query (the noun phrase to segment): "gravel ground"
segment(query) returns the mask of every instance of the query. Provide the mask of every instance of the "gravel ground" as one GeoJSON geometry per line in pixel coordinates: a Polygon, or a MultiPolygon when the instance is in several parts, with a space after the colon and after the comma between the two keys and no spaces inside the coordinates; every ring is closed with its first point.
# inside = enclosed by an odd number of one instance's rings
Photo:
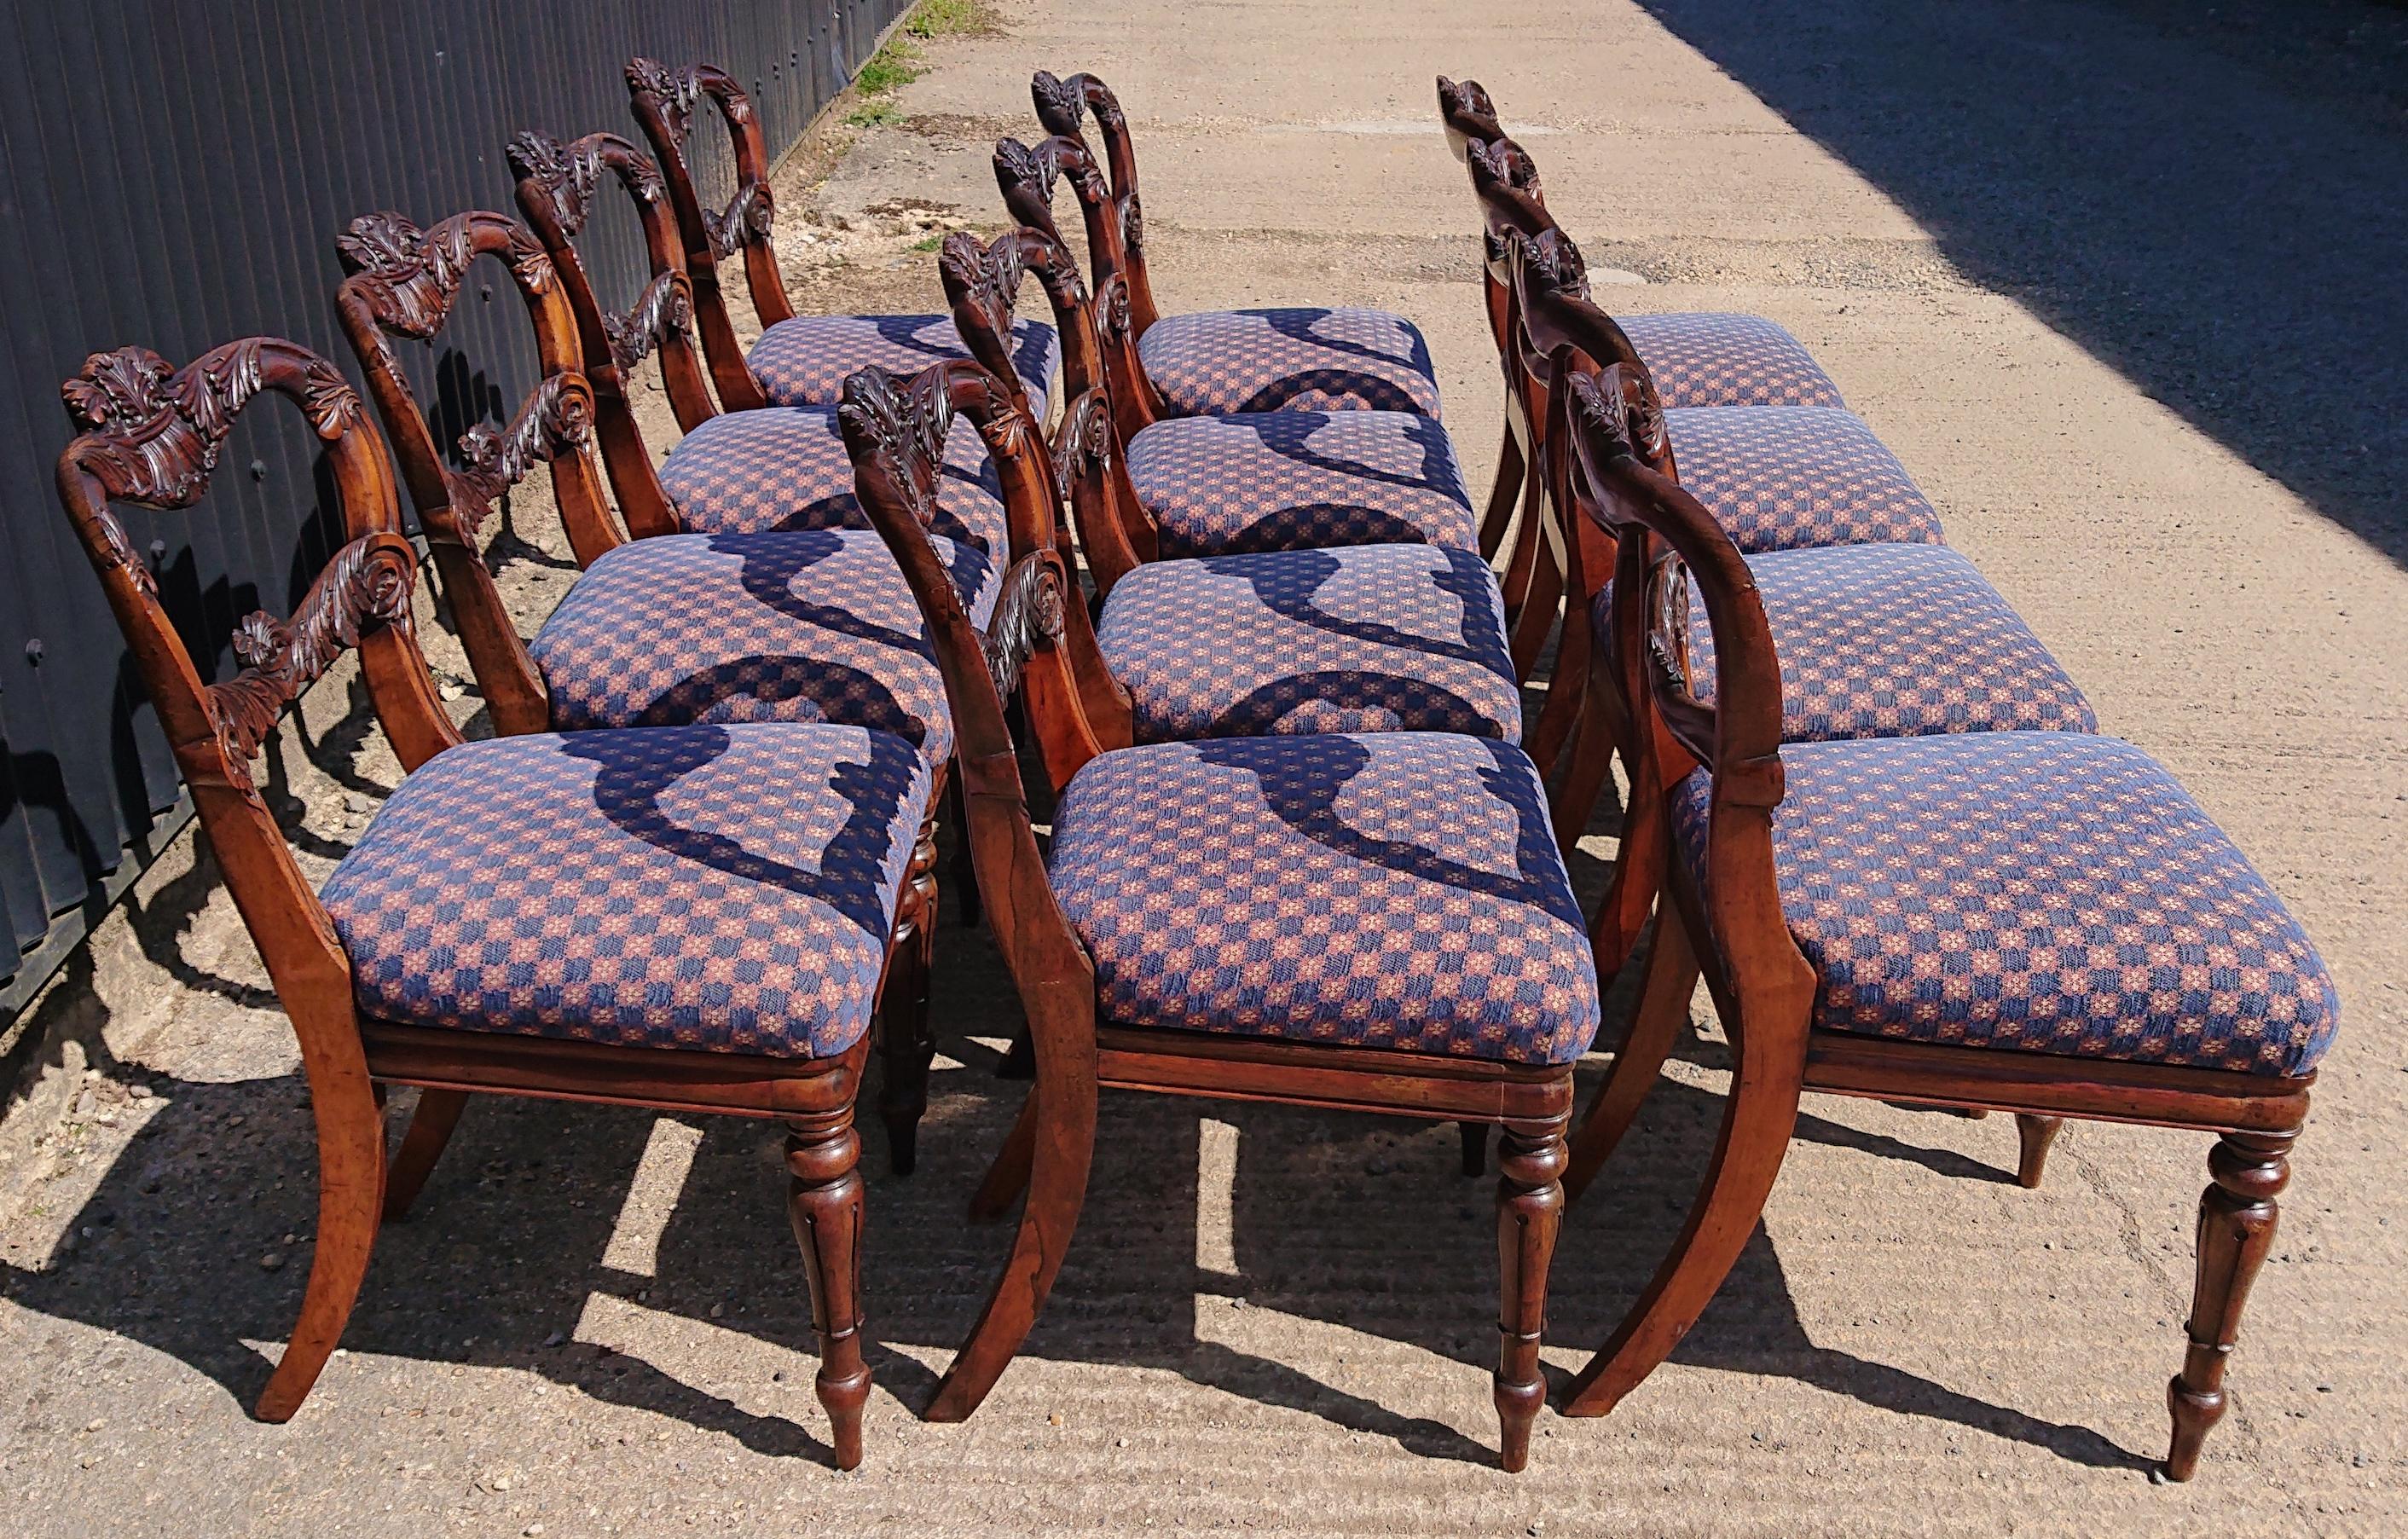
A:
{"type": "MultiPolygon", "coordinates": [[[[1168,311],[1278,299],[1386,304],[1424,324],[1473,484],[1484,487],[1499,424],[1468,187],[1434,129],[1430,77],[1472,74],[1495,91],[1622,309],[1756,309],[1791,326],[1926,484],[1952,532],[2090,690],[2107,726],[2172,763],[2295,906],[2338,973],[2346,1014],[2232,1374],[2236,1402],[2191,1487],[2151,1486],[2179,1344],[2205,1139],[2128,1128],[2070,1128],[2040,1192],[2014,1188],[2011,1126],[1814,1100],[1759,1234],[1675,1360],[1608,1419],[1545,1418],[1528,1473],[1497,1473],[1486,1385],[1494,1268],[1487,1187],[1456,1176],[1451,1130],[1286,1111],[1111,1097],[1090,1207],[1051,1311],[983,1413],[962,1428],[912,1419],[999,1259],[1002,1236],[956,1218],[1018,1096],[990,1072],[1016,1010],[983,937],[948,924],[934,1005],[946,1043],[916,1177],[888,1178],[872,1118],[867,1289],[878,1381],[860,1472],[827,1467],[805,1301],[767,1127],[518,1102],[475,1107],[412,1219],[387,1231],[342,1354],[292,1425],[246,1418],[302,1289],[313,1212],[309,1121],[289,1033],[207,856],[174,849],[43,1006],[57,1046],[0,1130],[0,1511],[13,1534],[1100,1532],[1225,1527],[1337,1533],[2396,1533],[2408,1508],[2408,1422],[2396,1360],[2408,1323],[2398,1153],[2408,1129],[2401,1012],[2408,616],[2407,393],[2408,16],[2357,5],[1854,1],[1780,8],[1717,0],[1478,7],[1012,2],[1001,35],[936,44],[896,123],[820,145],[781,187],[783,255],[806,309],[934,309],[932,233],[999,220],[985,151],[999,132],[1032,137],[1027,72],[1092,67],[1118,88],[1140,137],[1157,285],[1168,311]]],[[[1569,1222],[1555,1273],[1549,1362],[1569,1372],[1611,1327],[1668,1242],[1713,1132],[1724,1058],[1711,1026],[1684,1044],[1639,1135],[1569,1222]]],[[[340,856],[394,775],[341,678],[313,697],[274,786],[313,871],[340,856]]],[[[504,577],[531,627],[567,581],[559,534],[535,488],[521,497],[504,577]]],[[[1574,856],[1592,891],[1612,849],[1609,818],[1574,856]]]]}

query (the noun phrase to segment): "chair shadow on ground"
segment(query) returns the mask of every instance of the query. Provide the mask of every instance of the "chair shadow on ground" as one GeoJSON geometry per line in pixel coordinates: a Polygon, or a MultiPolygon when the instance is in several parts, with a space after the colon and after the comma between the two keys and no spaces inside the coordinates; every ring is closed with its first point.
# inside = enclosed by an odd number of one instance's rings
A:
{"type": "Polygon", "coordinates": [[[1766,6],[1752,0],[1640,0],[1661,24],[1885,194],[1933,235],[1949,261],[1976,283],[2021,301],[2042,320],[2397,563],[2408,563],[2408,290],[2398,280],[2408,227],[2408,76],[2399,68],[2408,15],[2358,0],[2231,0],[2206,10],[2168,0],[2068,0],[2038,8],[2011,0],[1936,7],[1917,0],[1843,0],[1817,6],[1766,6]]]}

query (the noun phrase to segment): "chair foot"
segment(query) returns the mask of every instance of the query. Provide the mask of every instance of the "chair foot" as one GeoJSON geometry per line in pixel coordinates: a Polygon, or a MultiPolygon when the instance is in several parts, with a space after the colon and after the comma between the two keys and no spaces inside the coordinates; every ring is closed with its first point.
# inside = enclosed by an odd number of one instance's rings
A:
{"type": "Polygon", "coordinates": [[[1488,1134],[1488,1125],[1475,1122],[1458,1123],[1460,1142],[1462,1174],[1467,1177],[1478,1177],[1485,1172],[1488,1134]]]}
{"type": "Polygon", "coordinates": [[[286,1349],[253,1409],[259,1420],[279,1424],[292,1418],[306,1399],[339,1339],[365,1277],[383,1209],[385,1165],[382,1122],[364,1067],[354,1075],[343,1075],[340,1084],[311,1083],[319,1147],[319,1215],[310,1273],[300,1311],[286,1349]]]}
{"type": "Polygon", "coordinates": [[[1533,1424],[1547,1397],[1540,1359],[1548,1278],[1565,1199],[1560,1180],[1566,1165],[1563,1118],[1504,1124],[1498,1146],[1498,1238],[1500,1272],[1499,1357],[1492,1391],[1500,1420],[1500,1463],[1507,1472],[1519,1472],[1526,1466],[1533,1424]]]}
{"type": "Polygon", "coordinates": [[[2015,1118],[2019,1143],[2017,1183],[2026,1189],[2037,1189],[2042,1184],[2047,1156],[2063,1125],[2062,1117],[2018,1114],[2015,1118]]]}
{"type": "Polygon", "coordinates": [[[858,1172],[859,1141],[849,1108],[790,1121],[786,1155],[790,1177],[789,1217],[805,1261],[821,1358],[814,1389],[830,1417],[837,1466],[850,1471],[863,1458],[862,1420],[872,1377],[864,1359],[859,1304],[859,1244],[864,1216],[864,1187],[858,1172]]]}
{"type": "Polygon", "coordinates": [[[2296,1130],[2273,1134],[2227,1133],[2210,1154],[2212,1184],[2203,1191],[2200,1205],[2194,1302],[2186,1329],[2189,1343],[2183,1369],[2169,1384],[2168,1402],[2172,1422],[2172,1444],[2161,1472],[2167,1480],[2186,1481],[2195,1474],[2205,1437],[2229,1408],[2223,1380],[2248,1293],[2270,1248],[2278,1222],[2277,1196],[2289,1182],[2288,1154],[2298,1135],[2296,1130]]]}
{"type": "Polygon", "coordinates": [[[385,1181],[381,1217],[388,1222],[402,1218],[411,1207],[454,1131],[468,1098],[466,1091],[423,1088],[401,1144],[392,1158],[385,1181]]]}

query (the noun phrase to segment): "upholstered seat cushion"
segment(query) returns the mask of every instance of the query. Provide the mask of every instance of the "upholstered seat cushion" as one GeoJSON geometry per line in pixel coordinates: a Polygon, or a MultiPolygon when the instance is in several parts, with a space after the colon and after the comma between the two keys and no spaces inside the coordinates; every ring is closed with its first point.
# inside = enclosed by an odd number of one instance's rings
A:
{"type": "MultiPolygon", "coordinates": [[[[831,407],[792,407],[727,413],[707,420],[673,447],[659,469],[660,482],[686,532],[710,534],[822,528],[870,528],[854,496],[853,469],[831,407]]],[[[934,532],[997,557],[1008,549],[1008,527],[999,480],[975,425],[957,417],[946,441],[934,532]]]]}
{"type": "MultiPolygon", "coordinates": [[[[562,731],[749,721],[828,722],[888,731],[921,746],[934,761],[951,755],[953,737],[941,680],[918,607],[891,554],[874,532],[807,529],[789,533],[662,537],[634,541],[609,552],[577,581],[529,647],[552,697],[552,726],[562,731]]],[[[969,603],[972,624],[985,626],[999,586],[998,567],[965,545],[937,542],[969,603]]]]}
{"type": "MultiPolygon", "coordinates": [[[[2085,696],[2029,627],[1963,554],[1942,545],[1875,544],[1770,553],[1745,558],[1756,581],[1781,669],[1784,739],[1795,741],[2021,729],[2096,732],[2097,720],[2085,696]]],[[[1688,629],[1690,689],[1702,700],[1715,694],[1715,642],[1693,582],[1688,629]]],[[[1607,587],[1592,610],[1592,624],[1610,625],[1612,588],[1607,587]]]]}
{"type": "Polygon", "coordinates": [[[904,739],[855,728],[788,723],[518,736],[448,749],[408,776],[326,883],[322,897],[351,964],[358,1004],[367,1015],[405,1024],[607,1043],[795,1057],[830,1057],[858,1043],[870,1023],[899,892],[931,794],[931,767],[904,739]]]}
{"type": "Polygon", "coordinates": [[[1839,408],[1845,405],[1836,385],[1798,339],[1776,323],[1758,316],[1726,311],[1623,315],[1615,317],[1650,373],[1666,407],[1790,406],[1839,408]]]}
{"type": "Polygon", "coordinates": [[[1137,345],[1141,365],[1168,411],[1174,415],[1218,415],[1292,409],[1330,410],[1373,409],[1440,415],[1440,400],[1429,350],[1417,326],[1400,315],[1370,309],[1300,307],[1183,314],[1160,318],[1141,335],[1137,345]]]}
{"type": "MultiPolygon", "coordinates": [[[[867,366],[877,365],[897,374],[911,374],[940,361],[971,357],[951,317],[942,315],[889,315],[882,316],[801,316],[780,322],[767,330],[747,354],[751,368],[774,405],[837,405],[844,378],[867,366]]],[[[1051,324],[1017,320],[1012,328],[1013,365],[1025,386],[1040,406],[1050,393],[1060,361],[1058,337],[1051,324]]]]}
{"type": "Polygon", "coordinates": [[[1579,911],[1550,830],[1539,776],[1521,750],[1500,741],[1439,733],[1249,737],[1120,750],[1090,761],[1063,791],[1054,823],[1053,885],[1063,910],[1095,960],[1100,1002],[1122,1024],[1525,1063],[1566,1064],[1584,1053],[1598,1025],[1598,990],[1579,911]]]}
{"type": "Polygon", "coordinates": [[[1468,549],[1477,546],[1477,523],[1450,438],[1436,418],[1380,410],[1311,411],[1298,410],[1161,421],[1140,431],[1126,446],[1126,467],[1140,502],[1158,524],[1161,555],[1173,557],[1355,544],[1422,542],[1468,549]]]}
{"type": "Polygon", "coordinates": [[[1496,579],[1479,554],[1423,545],[1377,545],[1154,562],[1140,567],[1115,585],[1104,608],[1096,638],[1110,669],[1130,691],[1139,741],[1154,741],[1283,732],[1445,731],[1520,741],[1521,710],[1496,579]]]}
{"type": "MultiPolygon", "coordinates": [[[[2130,744],[2086,734],[2014,732],[1794,745],[1782,750],[1787,793],[1772,817],[1779,890],[1789,930],[1821,978],[1813,1018],[1820,1029],[1924,1042],[2281,1075],[2302,1074],[2321,1057],[2337,1027],[2337,1000],[2329,976],[2299,925],[2246,859],[2165,770],[2130,744]]],[[[1676,841],[1694,875],[1702,860],[1710,782],[1702,770],[1684,781],[1673,799],[1676,841]]]]}
{"type": "Polygon", "coordinates": [[[1938,514],[1900,462],[1860,418],[1840,410],[1729,407],[1667,410],[1666,422],[1680,481],[1721,523],[1743,553],[1870,542],[1939,543],[1943,538],[1938,514]]]}

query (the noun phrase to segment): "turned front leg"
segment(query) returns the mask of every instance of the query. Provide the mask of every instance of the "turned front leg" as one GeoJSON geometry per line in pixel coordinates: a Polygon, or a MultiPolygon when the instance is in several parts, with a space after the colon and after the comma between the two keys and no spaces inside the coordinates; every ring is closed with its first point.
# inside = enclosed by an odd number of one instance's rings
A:
{"type": "Polygon", "coordinates": [[[785,1157],[791,1176],[790,1218],[806,1263],[821,1359],[814,1388],[830,1417],[837,1462],[841,1470],[856,1468],[862,1458],[862,1416],[871,1385],[861,1340],[858,1249],[864,1215],[864,1187],[857,1170],[860,1148],[850,1108],[791,1121],[785,1157]]]}
{"type": "Polygon", "coordinates": [[[1516,1473],[1526,1465],[1532,1427],[1547,1395],[1540,1358],[1549,1272],[1563,1208],[1562,1176],[1567,1164],[1563,1117],[1538,1122],[1508,1122],[1503,1127],[1498,1147],[1499,1180],[1497,1198],[1500,1273],[1499,1360],[1494,1382],[1494,1398],[1500,1418],[1502,1468],[1516,1473]]]}
{"type": "Polygon", "coordinates": [[[2210,1153],[2212,1183],[2202,1194],[2199,1215],[2194,1303],[2186,1328],[2189,1343],[2183,1370],[2169,1385],[2168,1399],[2173,1424],[2172,1440],[2162,1474],[2175,1481],[2188,1480],[2195,1473],[2204,1438],[2229,1408],[2223,1380],[2247,1295],[2270,1248],[2279,1217],[2276,1198],[2289,1181],[2287,1155],[2298,1135],[2296,1131],[2268,1134],[2227,1133],[2210,1153]]]}

